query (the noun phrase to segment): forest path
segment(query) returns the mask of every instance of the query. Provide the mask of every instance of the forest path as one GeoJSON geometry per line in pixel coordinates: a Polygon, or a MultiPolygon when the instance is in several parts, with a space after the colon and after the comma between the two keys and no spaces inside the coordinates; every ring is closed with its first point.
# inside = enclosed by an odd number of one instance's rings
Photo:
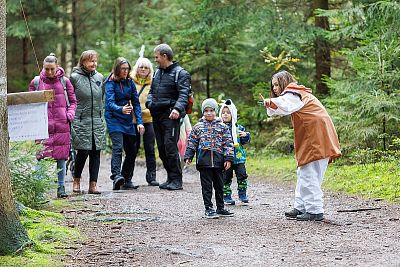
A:
{"type": "MultiPolygon", "coordinates": [[[[359,199],[334,193],[325,193],[325,220],[321,222],[301,222],[285,219],[283,212],[292,207],[294,188],[250,179],[249,196],[251,202],[247,205],[239,205],[226,207],[235,212],[235,217],[210,220],[203,218],[203,205],[198,172],[192,167],[184,171],[184,191],[168,191],[149,186],[145,181],[145,168],[141,162],[135,169],[134,182],[140,185],[139,189],[127,191],[112,191],[112,183],[109,177],[110,156],[103,156],[100,173],[99,188],[103,193],[99,196],[89,195],[73,195],[67,199],[75,208],[64,211],[69,226],[76,227],[88,238],[83,241],[79,241],[66,251],[68,255],[63,258],[67,266],[314,266],[400,266],[400,206],[379,201],[359,199]],[[354,212],[336,212],[341,210],[357,208],[380,208],[375,210],[354,212]]],[[[157,181],[164,181],[167,173],[159,166],[157,173],[157,181]]],[[[88,180],[84,178],[81,187],[87,191],[88,180]]],[[[68,192],[72,192],[72,183],[67,183],[68,192]]]]}

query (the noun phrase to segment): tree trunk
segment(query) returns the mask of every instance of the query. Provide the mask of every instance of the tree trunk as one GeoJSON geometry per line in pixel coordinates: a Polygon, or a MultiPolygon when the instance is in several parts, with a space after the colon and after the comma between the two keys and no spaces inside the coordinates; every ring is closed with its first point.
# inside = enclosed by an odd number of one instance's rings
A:
{"type": "MultiPolygon", "coordinates": [[[[64,68],[67,68],[67,42],[61,42],[61,50],[60,59],[62,65],[63,63],[64,68]]],[[[62,32],[64,33],[68,33],[68,22],[66,18],[64,18],[62,22],[62,32]]]]}
{"type": "Polygon", "coordinates": [[[116,45],[117,41],[117,13],[117,9],[114,4],[112,7],[112,16],[113,20],[112,27],[113,39],[112,46],[116,45]]]}
{"type": "MultiPolygon", "coordinates": [[[[331,77],[331,65],[330,46],[326,39],[320,36],[319,35],[315,41],[315,52],[316,74],[316,85],[317,93],[321,95],[329,95],[329,90],[326,84],[322,80],[324,76],[331,77]]],[[[327,17],[319,17],[315,16],[315,26],[321,28],[325,30],[329,30],[329,22],[327,17]]],[[[319,9],[323,9],[328,10],[329,0],[314,0],[313,10],[319,9]]]]}
{"type": "Polygon", "coordinates": [[[125,33],[125,0],[119,0],[119,18],[120,34],[121,38],[125,33]]]}
{"type": "Polygon", "coordinates": [[[26,232],[19,220],[12,194],[11,189],[10,174],[8,166],[8,150],[9,146],[8,141],[8,126],[7,103],[6,48],[6,0],[0,0],[0,125],[1,129],[0,134],[0,212],[0,255],[4,255],[9,253],[13,253],[25,245],[29,240],[26,232]]]}
{"type": "Polygon", "coordinates": [[[28,79],[28,56],[29,42],[28,38],[23,38],[22,41],[22,60],[23,68],[22,72],[23,76],[24,79],[28,79]]]}
{"type": "Polygon", "coordinates": [[[72,62],[72,66],[76,66],[77,64],[77,55],[78,37],[78,33],[77,16],[78,18],[77,10],[77,6],[78,0],[73,0],[72,3],[72,27],[72,45],[71,52],[72,62]]]}
{"type": "MultiPolygon", "coordinates": [[[[210,98],[211,97],[210,90],[210,64],[207,64],[206,71],[206,88],[207,98],[210,98]]],[[[209,55],[209,48],[207,44],[205,48],[205,53],[208,58],[209,55]]]]}

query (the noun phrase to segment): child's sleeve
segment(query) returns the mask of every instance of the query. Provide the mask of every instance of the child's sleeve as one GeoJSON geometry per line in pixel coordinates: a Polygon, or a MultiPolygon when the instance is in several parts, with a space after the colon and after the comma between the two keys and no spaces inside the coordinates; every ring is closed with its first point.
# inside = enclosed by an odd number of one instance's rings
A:
{"type": "Polygon", "coordinates": [[[245,144],[249,143],[251,138],[250,136],[250,132],[246,132],[246,130],[244,126],[240,125],[239,124],[238,129],[241,131],[246,133],[247,134],[243,137],[240,137],[240,142],[242,145],[245,144]]]}
{"type": "Polygon", "coordinates": [[[234,161],[234,147],[232,137],[229,129],[226,125],[225,128],[224,134],[222,138],[223,144],[224,142],[223,148],[224,146],[224,153],[225,161],[235,162],[234,161]]]}
{"type": "Polygon", "coordinates": [[[192,160],[198,148],[199,142],[199,134],[198,127],[195,125],[189,135],[187,148],[186,149],[184,157],[184,161],[188,160],[186,159],[192,160]]]}
{"type": "Polygon", "coordinates": [[[271,102],[275,104],[278,107],[275,109],[271,108],[267,108],[267,112],[268,116],[282,116],[289,115],[301,109],[304,105],[299,96],[295,94],[289,92],[285,94],[276,98],[271,98],[271,102]]]}

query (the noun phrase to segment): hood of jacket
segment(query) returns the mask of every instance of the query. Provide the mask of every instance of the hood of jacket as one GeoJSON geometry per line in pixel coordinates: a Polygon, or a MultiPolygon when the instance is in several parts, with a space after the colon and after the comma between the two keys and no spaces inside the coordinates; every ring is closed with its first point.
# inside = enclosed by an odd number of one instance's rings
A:
{"type": "Polygon", "coordinates": [[[81,67],[74,67],[72,70],[71,74],[74,73],[75,73],[86,76],[92,76],[96,74],[97,72],[96,70],[91,72],[86,71],[86,70],[81,67]]]}
{"type": "Polygon", "coordinates": [[[58,81],[60,78],[64,76],[64,69],[62,67],[58,67],[56,71],[55,76],[52,78],[47,77],[46,73],[44,69],[41,70],[40,75],[41,80],[45,82],[46,83],[53,83],[54,81],[58,81]]]}
{"type": "Polygon", "coordinates": [[[293,90],[304,91],[308,93],[312,93],[312,89],[306,87],[302,85],[298,85],[297,83],[291,83],[285,88],[284,92],[286,90],[293,90]]]}

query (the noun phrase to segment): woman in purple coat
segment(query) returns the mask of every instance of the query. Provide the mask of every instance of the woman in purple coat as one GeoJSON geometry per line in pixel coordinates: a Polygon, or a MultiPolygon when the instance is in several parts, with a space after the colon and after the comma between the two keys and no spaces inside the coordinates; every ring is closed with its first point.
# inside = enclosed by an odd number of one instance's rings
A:
{"type": "Polygon", "coordinates": [[[64,70],[58,65],[57,60],[58,59],[52,53],[43,60],[43,67],[37,83],[34,78],[29,85],[29,91],[42,90],[54,90],[54,101],[48,103],[48,128],[49,138],[44,140],[36,140],[45,147],[37,154],[38,161],[44,158],[51,158],[57,161],[58,177],[58,184],[57,197],[62,198],[69,196],[65,192],[64,180],[66,171],[66,160],[68,159],[70,147],[70,129],[69,125],[74,118],[77,102],[72,84],[64,75],[64,70]]]}

